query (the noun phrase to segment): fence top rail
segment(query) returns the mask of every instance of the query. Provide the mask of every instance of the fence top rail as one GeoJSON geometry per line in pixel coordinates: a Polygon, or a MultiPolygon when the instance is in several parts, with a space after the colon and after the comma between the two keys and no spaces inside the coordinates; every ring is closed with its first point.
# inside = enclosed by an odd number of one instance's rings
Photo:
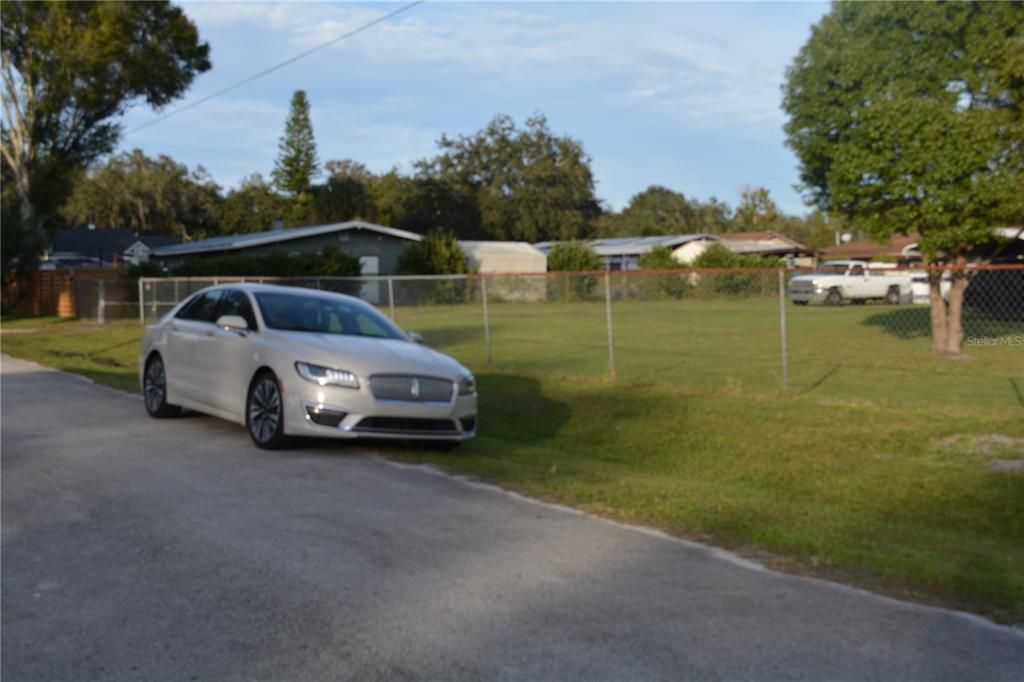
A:
{"type": "MultiPolygon", "coordinates": [[[[227,284],[234,283],[265,283],[307,281],[333,282],[448,281],[517,278],[543,278],[565,276],[603,276],[607,274],[619,277],[637,277],[660,275],[751,273],[775,274],[780,272],[790,274],[808,274],[819,272],[818,268],[804,267],[793,268],[785,267],[698,268],[683,267],[670,269],[606,270],[526,272],[495,272],[437,275],[395,275],[329,276],[308,275],[298,276],[199,276],[177,277],[143,277],[139,279],[142,284],[184,282],[227,284]]],[[[890,268],[872,268],[867,272],[882,274],[934,271],[941,272],[1024,271],[1024,263],[998,264],[938,265],[901,266],[890,268]]]]}

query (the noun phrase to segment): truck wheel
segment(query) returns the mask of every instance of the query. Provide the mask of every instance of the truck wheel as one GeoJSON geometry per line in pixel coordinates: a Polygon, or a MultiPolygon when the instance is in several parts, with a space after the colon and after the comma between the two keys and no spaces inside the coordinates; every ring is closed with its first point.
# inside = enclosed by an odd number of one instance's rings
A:
{"type": "Polygon", "coordinates": [[[843,296],[838,288],[831,288],[826,297],[825,302],[827,305],[834,306],[838,306],[842,304],[843,296]]]}
{"type": "Polygon", "coordinates": [[[895,286],[891,286],[886,293],[885,302],[890,305],[895,305],[899,304],[901,299],[900,295],[899,288],[895,286]]]}

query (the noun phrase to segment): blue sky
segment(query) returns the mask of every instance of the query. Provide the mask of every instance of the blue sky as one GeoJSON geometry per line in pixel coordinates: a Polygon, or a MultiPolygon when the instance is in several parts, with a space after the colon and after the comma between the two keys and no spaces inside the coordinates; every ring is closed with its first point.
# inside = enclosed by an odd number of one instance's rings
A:
{"type": "MultiPolygon", "coordinates": [[[[809,35],[810,27],[828,11],[828,3],[473,3],[429,2],[221,97],[125,137],[120,149],[142,148],[149,155],[167,154],[191,167],[202,164],[223,188],[234,187],[246,174],[270,174],[293,90],[307,90],[320,160],[349,158],[364,162],[372,171],[410,170],[414,161],[434,155],[440,134],[469,134],[483,127],[497,112],[512,115],[520,125],[534,112],[545,113],[552,131],[579,139],[592,159],[597,195],[617,210],[650,184],[660,184],[701,200],[713,195],[735,206],[741,186],[764,185],[783,209],[796,214],[806,210],[793,185],[798,181],[796,159],[784,144],[780,89],[786,68],[809,35]]],[[[169,111],[201,98],[401,6],[388,3],[203,3],[181,3],[211,47],[212,66],[169,111]]],[[[155,118],[155,112],[139,106],[124,116],[127,131],[155,118]]]]}

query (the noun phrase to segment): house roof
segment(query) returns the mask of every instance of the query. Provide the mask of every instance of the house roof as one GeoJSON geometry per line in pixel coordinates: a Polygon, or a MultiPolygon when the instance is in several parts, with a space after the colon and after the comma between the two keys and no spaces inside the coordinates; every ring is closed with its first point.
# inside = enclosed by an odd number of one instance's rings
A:
{"type": "Polygon", "coordinates": [[[174,245],[181,244],[182,240],[178,237],[169,235],[141,235],[136,241],[140,242],[151,249],[161,248],[174,245]]]}
{"type": "Polygon", "coordinates": [[[829,259],[851,258],[866,259],[881,256],[892,256],[897,257],[903,255],[906,247],[916,244],[920,239],[920,234],[912,233],[908,235],[895,235],[886,243],[880,243],[869,240],[857,240],[836,246],[828,247],[822,250],[823,256],[829,259]]]}
{"type": "MultiPolygon", "coordinates": [[[[616,256],[641,255],[650,252],[655,246],[663,246],[670,249],[674,249],[687,243],[695,241],[714,241],[718,239],[715,235],[700,233],[696,234],[672,235],[664,235],[640,237],[625,237],[590,240],[586,242],[599,256],[616,256]]],[[[560,242],[541,242],[533,245],[546,254],[552,247],[560,242]]]]}
{"type": "Polygon", "coordinates": [[[89,257],[101,258],[110,261],[113,255],[121,253],[137,239],[131,229],[95,229],[74,228],[70,229],[58,229],[54,235],[51,247],[51,252],[76,253],[89,257]]]}
{"type": "Polygon", "coordinates": [[[735,253],[742,254],[784,254],[803,251],[807,251],[806,247],[797,247],[789,243],[778,240],[747,240],[723,239],[722,242],[726,247],[735,253]]]}
{"type": "Polygon", "coordinates": [[[411,241],[420,241],[423,237],[419,234],[362,221],[349,221],[341,223],[301,227],[252,233],[236,234],[167,247],[155,249],[152,255],[159,257],[171,257],[210,252],[230,251],[283,242],[303,238],[353,230],[364,230],[411,241]]]}
{"type": "Polygon", "coordinates": [[[796,251],[811,252],[806,245],[785,235],[772,231],[753,231],[729,233],[725,233],[718,235],[721,240],[728,242],[735,242],[756,243],[761,242],[766,243],[766,248],[772,248],[767,245],[776,245],[780,247],[784,245],[789,247],[788,251],[796,251]]]}

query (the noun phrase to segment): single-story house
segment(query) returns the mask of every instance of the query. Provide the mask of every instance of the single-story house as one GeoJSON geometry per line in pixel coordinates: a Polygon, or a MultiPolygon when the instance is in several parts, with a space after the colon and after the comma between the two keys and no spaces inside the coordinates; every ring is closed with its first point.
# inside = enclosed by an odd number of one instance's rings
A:
{"type": "Polygon", "coordinates": [[[263,255],[278,252],[291,254],[318,253],[328,246],[332,246],[349,255],[358,258],[364,275],[390,275],[396,272],[400,255],[409,244],[422,240],[422,235],[394,228],[361,221],[349,221],[341,223],[272,230],[262,232],[229,235],[153,250],[152,257],[171,268],[181,265],[186,259],[216,257],[240,253],[263,255]]]}
{"type": "MultiPolygon", "coordinates": [[[[601,259],[603,267],[610,270],[640,270],[639,261],[641,256],[648,253],[657,246],[663,246],[669,249],[675,258],[682,264],[688,262],[704,249],[708,243],[720,240],[714,235],[701,233],[697,234],[610,238],[590,240],[586,242],[597,254],[601,259]]],[[[533,245],[546,255],[559,242],[541,242],[533,245]]]]}
{"type": "Polygon", "coordinates": [[[154,249],[172,246],[181,242],[179,238],[167,235],[144,235],[138,236],[130,229],[98,229],[90,228],[59,229],[55,233],[51,246],[43,255],[41,267],[47,269],[74,267],[110,267],[127,262],[136,265],[147,260],[154,249]]]}

